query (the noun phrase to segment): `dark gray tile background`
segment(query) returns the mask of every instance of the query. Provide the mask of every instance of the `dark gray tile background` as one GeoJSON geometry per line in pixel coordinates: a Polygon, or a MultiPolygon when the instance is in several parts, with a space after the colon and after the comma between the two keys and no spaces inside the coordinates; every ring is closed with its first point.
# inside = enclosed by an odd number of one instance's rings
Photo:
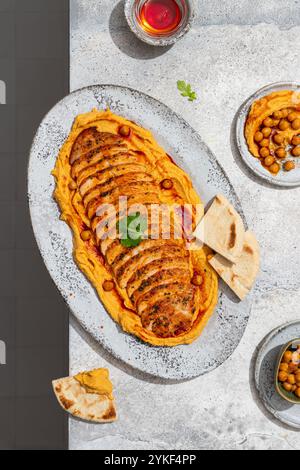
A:
{"type": "Polygon", "coordinates": [[[52,282],[39,254],[32,232],[27,201],[27,165],[29,149],[35,132],[41,119],[52,106],[69,91],[69,0],[0,0],[0,79],[7,83],[7,105],[0,105],[0,164],[1,172],[0,197],[0,340],[5,341],[7,348],[7,365],[0,365],[0,449],[66,449],[68,445],[67,418],[57,404],[51,388],[51,380],[68,374],[68,310],[52,282]]]}

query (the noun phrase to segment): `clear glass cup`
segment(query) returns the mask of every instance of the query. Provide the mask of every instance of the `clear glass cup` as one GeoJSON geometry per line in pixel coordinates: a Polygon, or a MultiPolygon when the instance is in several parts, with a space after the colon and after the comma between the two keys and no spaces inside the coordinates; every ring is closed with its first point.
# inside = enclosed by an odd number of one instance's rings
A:
{"type": "Polygon", "coordinates": [[[177,26],[170,31],[148,30],[141,24],[141,13],[144,6],[148,0],[126,0],[125,5],[125,15],[130,28],[139,39],[153,46],[165,46],[173,44],[183,37],[190,30],[195,14],[194,0],[175,0],[180,10],[181,15],[181,19],[177,26]]]}

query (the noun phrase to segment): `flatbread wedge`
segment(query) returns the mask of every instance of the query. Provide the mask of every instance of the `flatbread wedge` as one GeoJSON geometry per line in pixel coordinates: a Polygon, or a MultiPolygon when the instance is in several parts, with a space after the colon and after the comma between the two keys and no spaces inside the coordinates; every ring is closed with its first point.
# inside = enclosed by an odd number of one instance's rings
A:
{"type": "Polygon", "coordinates": [[[239,214],[225,197],[221,195],[217,195],[211,206],[194,232],[194,236],[226,259],[234,263],[237,261],[242,251],[245,233],[244,224],[239,214]]]}
{"type": "Polygon", "coordinates": [[[234,264],[230,262],[218,254],[209,260],[210,265],[215,269],[218,274],[224,281],[235,293],[242,301],[250,291],[254,283],[259,271],[260,261],[260,250],[259,245],[253,233],[248,231],[245,234],[244,242],[242,252],[236,263],[234,264]]]}
{"type": "Polygon", "coordinates": [[[112,387],[107,369],[97,369],[97,370],[80,374],[74,377],[69,377],[53,381],[53,389],[59,403],[64,410],[73,416],[85,420],[100,423],[107,423],[116,421],[117,417],[115,402],[114,398],[111,392],[112,387]],[[85,376],[89,379],[93,378],[94,373],[94,384],[96,379],[100,387],[93,386],[92,389],[89,384],[93,382],[85,380],[85,376]]]}

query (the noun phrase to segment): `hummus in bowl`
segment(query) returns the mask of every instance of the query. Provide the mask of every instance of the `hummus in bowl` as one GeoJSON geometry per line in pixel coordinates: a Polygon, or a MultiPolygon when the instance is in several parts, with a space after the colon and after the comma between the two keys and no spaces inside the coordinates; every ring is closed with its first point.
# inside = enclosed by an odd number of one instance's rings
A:
{"type": "Polygon", "coordinates": [[[261,165],[274,176],[278,174],[281,170],[287,172],[294,170],[297,166],[297,160],[300,156],[300,92],[293,90],[276,90],[269,94],[261,97],[253,102],[247,117],[244,131],[248,149],[252,156],[260,161],[261,165]]]}

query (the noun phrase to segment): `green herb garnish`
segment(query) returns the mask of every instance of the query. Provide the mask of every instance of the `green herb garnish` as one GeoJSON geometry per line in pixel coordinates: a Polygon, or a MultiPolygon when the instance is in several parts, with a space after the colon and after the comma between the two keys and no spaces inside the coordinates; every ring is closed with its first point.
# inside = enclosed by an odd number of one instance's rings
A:
{"type": "Polygon", "coordinates": [[[185,81],[178,81],[177,83],[177,87],[183,97],[187,97],[189,101],[193,102],[194,101],[197,99],[197,95],[195,91],[193,91],[191,85],[186,83],[185,81]]]}
{"type": "Polygon", "coordinates": [[[146,218],[142,217],[140,213],[138,213],[125,217],[117,223],[117,229],[119,233],[122,246],[129,248],[138,246],[144,237],[144,233],[148,226],[146,218]]]}

